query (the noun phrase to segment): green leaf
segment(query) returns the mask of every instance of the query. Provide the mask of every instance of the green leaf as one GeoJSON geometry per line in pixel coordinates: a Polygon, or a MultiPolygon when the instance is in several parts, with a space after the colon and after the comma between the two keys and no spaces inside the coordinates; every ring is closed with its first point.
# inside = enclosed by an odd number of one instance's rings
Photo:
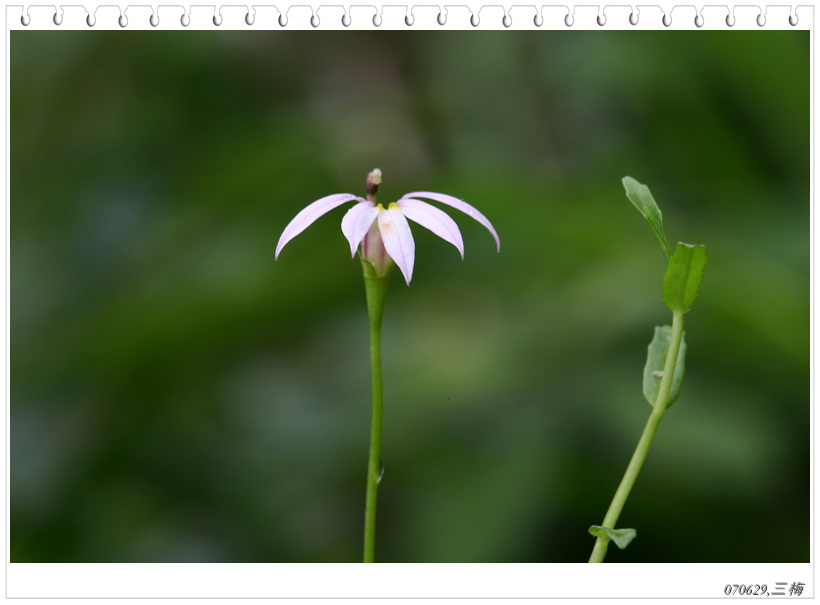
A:
{"type": "Polygon", "coordinates": [[[687,311],[691,308],[700,287],[703,276],[704,269],[708,259],[704,245],[693,245],[679,242],[672,257],[669,262],[663,282],[663,299],[668,308],[673,311],[687,311]]]}
{"type": "MultiPolygon", "coordinates": [[[[671,326],[656,326],[653,339],[648,348],[648,354],[643,376],[643,394],[651,406],[655,405],[663,376],[664,369],[670,343],[672,329],[671,326]]],[[[666,407],[670,407],[679,396],[685,372],[685,358],[686,352],[685,331],[682,336],[671,388],[666,407]]]]}
{"type": "Polygon", "coordinates": [[[671,256],[671,251],[667,240],[664,231],[662,219],[662,214],[648,187],[640,183],[632,177],[626,176],[622,180],[627,196],[631,202],[639,211],[649,223],[660,244],[668,262],[671,256]]]}
{"type": "Polygon", "coordinates": [[[621,529],[611,529],[596,525],[592,525],[588,530],[591,535],[607,540],[611,540],[622,550],[626,548],[631,541],[635,538],[637,534],[636,530],[631,528],[621,529]]]}

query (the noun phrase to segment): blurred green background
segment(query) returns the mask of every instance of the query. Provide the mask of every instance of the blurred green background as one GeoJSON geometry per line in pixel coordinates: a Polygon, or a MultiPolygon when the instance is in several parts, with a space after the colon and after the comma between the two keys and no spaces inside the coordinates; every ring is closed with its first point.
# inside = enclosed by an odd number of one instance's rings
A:
{"type": "Polygon", "coordinates": [[[618,526],[638,528],[638,537],[625,552],[610,548],[610,562],[796,562],[809,560],[810,348],[809,31],[522,32],[51,32],[15,31],[10,34],[11,230],[11,561],[296,561],[360,561],[370,412],[367,320],[361,271],[339,229],[343,208],[324,217],[272,258],[282,228],[306,203],[337,191],[363,194],[366,172],[377,166],[385,173],[379,199],[388,202],[409,191],[432,190],[461,197],[480,209],[500,232],[501,253],[481,225],[452,209],[465,239],[466,256],[414,224],[418,258],[411,288],[394,272],[384,323],[385,416],[377,548],[381,562],[586,562],[594,542],[586,528],[601,521],[651,409],[641,395],[642,369],[654,326],[671,321],[660,295],[665,262],[654,236],[624,195],[621,178],[628,174],[649,185],[664,213],[668,239],[706,244],[710,259],[699,297],[687,318],[688,367],[682,395],[666,416],[618,526]]]}

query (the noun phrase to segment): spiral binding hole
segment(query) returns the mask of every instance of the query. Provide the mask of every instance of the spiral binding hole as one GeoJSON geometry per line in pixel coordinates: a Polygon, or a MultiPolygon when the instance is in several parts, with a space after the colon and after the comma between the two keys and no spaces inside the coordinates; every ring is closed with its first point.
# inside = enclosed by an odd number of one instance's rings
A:
{"type": "Polygon", "coordinates": [[[572,27],[574,23],[574,18],[572,14],[567,14],[564,19],[564,22],[567,27],[572,27]]]}
{"type": "Polygon", "coordinates": [[[94,27],[96,23],[96,19],[93,15],[89,13],[86,18],[86,22],[89,27],[94,27]]]}
{"type": "Polygon", "coordinates": [[[662,18],[662,22],[665,27],[670,27],[672,23],[671,15],[666,13],[665,12],[662,18]]]}
{"type": "Polygon", "coordinates": [[[123,28],[127,27],[128,23],[128,20],[126,16],[127,15],[121,14],[118,20],[119,25],[123,28]]]}
{"type": "Polygon", "coordinates": [[[639,17],[637,13],[633,12],[631,12],[629,17],[629,21],[631,25],[635,26],[637,25],[639,21],[639,17]]]}
{"type": "Polygon", "coordinates": [[[735,19],[733,15],[732,13],[728,14],[725,20],[727,26],[729,27],[733,27],[735,23],[735,19]]]}
{"type": "Polygon", "coordinates": [[[762,13],[757,16],[756,21],[758,26],[763,28],[766,24],[766,19],[765,15],[762,13]]]}
{"type": "Polygon", "coordinates": [[[215,14],[212,19],[214,26],[218,27],[222,25],[223,19],[221,15],[222,14],[215,14]]]}
{"type": "Polygon", "coordinates": [[[31,21],[30,15],[26,13],[21,16],[21,25],[26,26],[30,25],[31,21]]]}
{"type": "Polygon", "coordinates": [[[409,28],[413,25],[415,20],[413,15],[406,15],[405,18],[405,23],[409,28]]]}
{"type": "Polygon", "coordinates": [[[512,20],[510,15],[507,14],[506,13],[502,19],[502,23],[505,28],[509,28],[512,24],[512,20]]]}
{"type": "Polygon", "coordinates": [[[345,13],[342,17],[341,21],[343,26],[345,27],[349,27],[351,23],[351,19],[349,15],[345,13]]]}
{"type": "Polygon", "coordinates": [[[278,22],[281,27],[286,27],[288,22],[288,20],[284,13],[281,13],[278,18],[278,22]]]}
{"type": "Polygon", "coordinates": [[[539,14],[536,14],[533,21],[535,26],[537,27],[541,27],[543,25],[544,21],[543,16],[539,14]]]}
{"type": "Polygon", "coordinates": [[[797,26],[799,22],[799,19],[796,13],[795,14],[791,14],[788,19],[791,26],[797,26]]]}
{"type": "Polygon", "coordinates": [[[375,27],[380,27],[382,24],[382,19],[381,15],[377,13],[374,17],[373,16],[372,22],[375,27]]]}
{"type": "Polygon", "coordinates": [[[602,27],[605,26],[606,22],[606,17],[604,14],[600,14],[596,17],[596,21],[598,25],[602,27]]]}
{"type": "Polygon", "coordinates": [[[447,18],[445,14],[441,12],[440,12],[437,17],[437,21],[440,26],[444,26],[446,24],[447,18]]]}
{"type": "Polygon", "coordinates": [[[473,27],[478,27],[480,23],[480,19],[478,15],[474,13],[475,14],[472,14],[470,18],[470,22],[473,27]]]}
{"type": "Polygon", "coordinates": [[[180,19],[181,25],[184,27],[188,27],[190,23],[190,17],[187,13],[183,13],[183,14],[180,19]]]}
{"type": "Polygon", "coordinates": [[[153,12],[149,18],[149,24],[153,27],[157,27],[159,23],[159,19],[157,15],[153,12]]]}
{"type": "Polygon", "coordinates": [[[312,27],[317,28],[319,27],[320,21],[318,14],[313,14],[310,19],[310,23],[312,27]]]}
{"type": "Polygon", "coordinates": [[[254,24],[255,20],[255,15],[250,12],[247,12],[245,16],[245,21],[248,26],[252,26],[254,24]]]}
{"type": "Polygon", "coordinates": [[[54,24],[57,26],[61,25],[63,21],[63,17],[61,13],[59,13],[55,12],[52,19],[54,24]]]}

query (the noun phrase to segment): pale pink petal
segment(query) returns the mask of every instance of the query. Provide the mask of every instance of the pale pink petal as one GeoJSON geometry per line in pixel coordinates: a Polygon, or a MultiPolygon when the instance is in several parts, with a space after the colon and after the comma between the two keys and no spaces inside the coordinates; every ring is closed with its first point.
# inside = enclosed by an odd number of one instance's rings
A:
{"type": "Polygon", "coordinates": [[[420,200],[404,197],[397,202],[406,217],[424,227],[446,241],[454,245],[460,253],[464,259],[464,251],[463,240],[457,225],[447,214],[435,207],[420,200]]]}
{"type": "Polygon", "coordinates": [[[384,246],[387,252],[399,268],[404,276],[408,287],[412,277],[415,253],[415,244],[410,227],[401,209],[392,205],[388,209],[379,211],[378,223],[384,246]]]}
{"type": "Polygon", "coordinates": [[[287,226],[280,237],[275,253],[275,260],[284,246],[292,239],[320,217],[331,210],[347,202],[354,200],[364,201],[362,198],[348,193],[328,195],[327,196],[313,202],[299,212],[287,226]]]}
{"type": "Polygon", "coordinates": [[[343,233],[350,243],[351,249],[351,256],[355,255],[356,249],[363,239],[374,222],[377,218],[379,212],[372,201],[364,201],[353,206],[345,215],[342,220],[341,226],[343,233]]]}
{"type": "Polygon", "coordinates": [[[403,196],[400,202],[408,198],[416,198],[420,197],[434,200],[455,208],[469,215],[488,229],[495,240],[497,244],[497,250],[500,251],[500,242],[496,231],[488,219],[480,212],[472,206],[464,201],[449,195],[432,192],[412,192],[403,196]]]}

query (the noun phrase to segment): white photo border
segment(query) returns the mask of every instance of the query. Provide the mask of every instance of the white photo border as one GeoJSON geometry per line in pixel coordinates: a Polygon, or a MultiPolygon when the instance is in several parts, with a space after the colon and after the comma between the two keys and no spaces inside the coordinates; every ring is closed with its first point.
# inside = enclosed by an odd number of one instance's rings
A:
{"type": "MultiPolygon", "coordinates": [[[[726,598],[725,586],[766,584],[771,592],[777,584],[804,583],[803,600],[815,595],[815,413],[812,405],[811,563],[781,564],[643,564],[590,566],[586,564],[382,564],[367,566],[347,564],[30,564],[9,562],[10,503],[9,464],[10,399],[9,204],[9,77],[10,31],[27,29],[124,30],[373,30],[596,30],[800,29],[811,31],[812,75],[812,194],[814,198],[816,45],[814,35],[815,7],[811,5],[676,5],[669,3],[647,5],[483,4],[472,2],[455,4],[388,5],[285,2],[275,4],[119,5],[90,3],[66,5],[25,4],[5,7],[6,38],[3,61],[6,70],[5,139],[6,200],[4,260],[6,292],[5,303],[4,391],[6,396],[5,486],[6,597],[45,599],[197,598],[354,599],[651,599],[662,598],[697,599],[726,598]]],[[[812,369],[816,370],[815,293],[816,248],[814,241],[816,214],[811,204],[812,369]]],[[[815,370],[811,382],[811,400],[815,402],[815,370]]]]}

